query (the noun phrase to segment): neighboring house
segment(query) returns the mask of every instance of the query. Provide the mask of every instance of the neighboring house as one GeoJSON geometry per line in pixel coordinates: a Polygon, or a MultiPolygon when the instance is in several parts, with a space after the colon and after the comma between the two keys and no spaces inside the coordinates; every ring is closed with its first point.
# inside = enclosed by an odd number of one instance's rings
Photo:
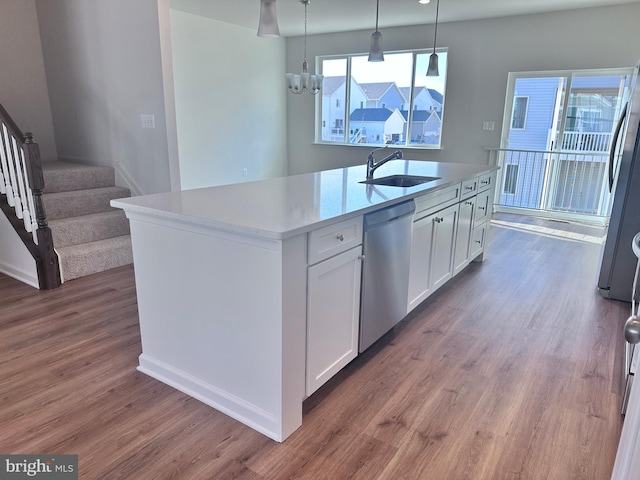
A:
{"type": "MultiPolygon", "coordinates": [[[[416,86],[414,89],[413,108],[417,108],[419,110],[424,110],[428,111],[433,110],[441,114],[442,112],[444,96],[436,90],[421,86],[416,86]]],[[[402,109],[404,110],[408,110],[411,104],[410,91],[410,87],[401,87],[400,90],[405,100],[402,109]]]]}
{"type": "Polygon", "coordinates": [[[406,121],[398,109],[391,110],[387,108],[360,108],[353,111],[350,116],[350,143],[378,143],[382,142],[386,143],[404,142],[405,128],[406,121]]]}
{"type": "Polygon", "coordinates": [[[517,151],[506,155],[504,169],[505,181],[502,189],[500,203],[504,205],[531,208],[551,208],[555,210],[594,214],[599,210],[602,197],[602,185],[606,164],[606,153],[609,149],[616,108],[615,98],[621,90],[621,76],[579,76],[572,76],[570,92],[562,138],[558,137],[562,124],[562,105],[567,79],[563,77],[522,77],[516,79],[513,97],[513,106],[507,148],[517,151]],[[548,151],[569,152],[551,155],[548,151]],[[544,200],[546,187],[549,200],[544,200]],[[550,169],[551,161],[555,167],[550,169]]]}
{"type": "MultiPolygon", "coordinates": [[[[345,112],[346,84],[344,76],[332,76],[323,78],[322,99],[322,110],[323,114],[322,131],[322,140],[327,141],[343,141],[344,137],[345,112]]],[[[352,111],[360,107],[366,100],[366,95],[356,81],[352,79],[350,89],[351,91],[349,111],[352,111]]]]}
{"type": "MultiPolygon", "coordinates": [[[[431,111],[414,109],[412,113],[412,120],[409,134],[411,144],[437,144],[441,131],[442,123],[438,113],[432,110],[431,111]]],[[[408,122],[408,110],[402,110],[401,113],[406,122],[408,122]]]]}
{"type": "Polygon", "coordinates": [[[366,96],[366,103],[361,104],[359,108],[376,108],[401,109],[406,101],[404,96],[398,87],[395,82],[379,82],[377,83],[361,83],[359,84],[366,96]]]}

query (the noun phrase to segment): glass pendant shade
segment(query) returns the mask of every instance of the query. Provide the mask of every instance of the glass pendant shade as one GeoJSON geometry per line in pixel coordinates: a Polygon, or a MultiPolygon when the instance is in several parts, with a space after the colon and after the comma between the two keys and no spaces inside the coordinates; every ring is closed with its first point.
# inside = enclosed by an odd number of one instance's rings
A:
{"type": "Polygon", "coordinates": [[[276,4],[276,0],[261,0],[260,5],[260,18],[257,36],[265,38],[276,38],[280,36],[280,34],[277,19],[276,4]]]}
{"type": "Polygon", "coordinates": [[[438,56],[435,52],[430,55],[427,73],[426,76],[439,76],[438,61],[438,56]]]}
{"type": "Polygon", "coordinates": [[[378,31],[372,32],[371,39],[370,50],[368,60],[370,62],[380,62],[384,61],[383,49],[381,39],[382,41],[382,34],[378,31]]]}

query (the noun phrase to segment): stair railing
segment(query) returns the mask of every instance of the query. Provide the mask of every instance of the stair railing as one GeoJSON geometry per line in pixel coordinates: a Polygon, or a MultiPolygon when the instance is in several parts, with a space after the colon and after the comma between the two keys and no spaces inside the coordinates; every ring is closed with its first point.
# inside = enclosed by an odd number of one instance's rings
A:
{"type": "Polygon", "coordinates": [[[35,260],[40,289],[52,289],[58,287],[61,283],[58,257],[54,250],[51,231],[48,226],[42,197],[44,186],[44,179],[38,143],[34,142],[32,133],[23,134],[4,107],[0,103],[0,207],[35,260]]]}

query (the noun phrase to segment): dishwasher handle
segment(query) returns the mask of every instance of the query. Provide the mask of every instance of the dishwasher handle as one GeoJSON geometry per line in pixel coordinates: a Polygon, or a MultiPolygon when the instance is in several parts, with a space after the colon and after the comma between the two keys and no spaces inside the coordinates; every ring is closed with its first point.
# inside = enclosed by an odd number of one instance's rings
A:
{"type": "Polygon", "coordinates": [[[401,217],[412,215],[415,211],[415,201],[410,200],[405,202],[375,211],[364,216],[364,227],[365,231],[388,223],[397,220],[401,217]]]}

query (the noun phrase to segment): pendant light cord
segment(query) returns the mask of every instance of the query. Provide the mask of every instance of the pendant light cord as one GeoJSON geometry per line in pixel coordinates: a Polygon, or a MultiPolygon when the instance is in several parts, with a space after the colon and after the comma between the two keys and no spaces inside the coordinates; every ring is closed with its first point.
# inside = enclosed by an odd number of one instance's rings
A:
{"type": "Polygon", "coordinates": [[[434,42],[433,53],[437,52],[436,51],[437,35],[438,22],[439,10],[439,0],[437,0],[436,13],[435,27],[434,38],[434,42]]]}
{"type": "Polygon", "coordinates": [[[376,15],[376,27],[375,31],[378,32],[378,28],[379,10],[379,0],[377,0],[376,15]]]}

